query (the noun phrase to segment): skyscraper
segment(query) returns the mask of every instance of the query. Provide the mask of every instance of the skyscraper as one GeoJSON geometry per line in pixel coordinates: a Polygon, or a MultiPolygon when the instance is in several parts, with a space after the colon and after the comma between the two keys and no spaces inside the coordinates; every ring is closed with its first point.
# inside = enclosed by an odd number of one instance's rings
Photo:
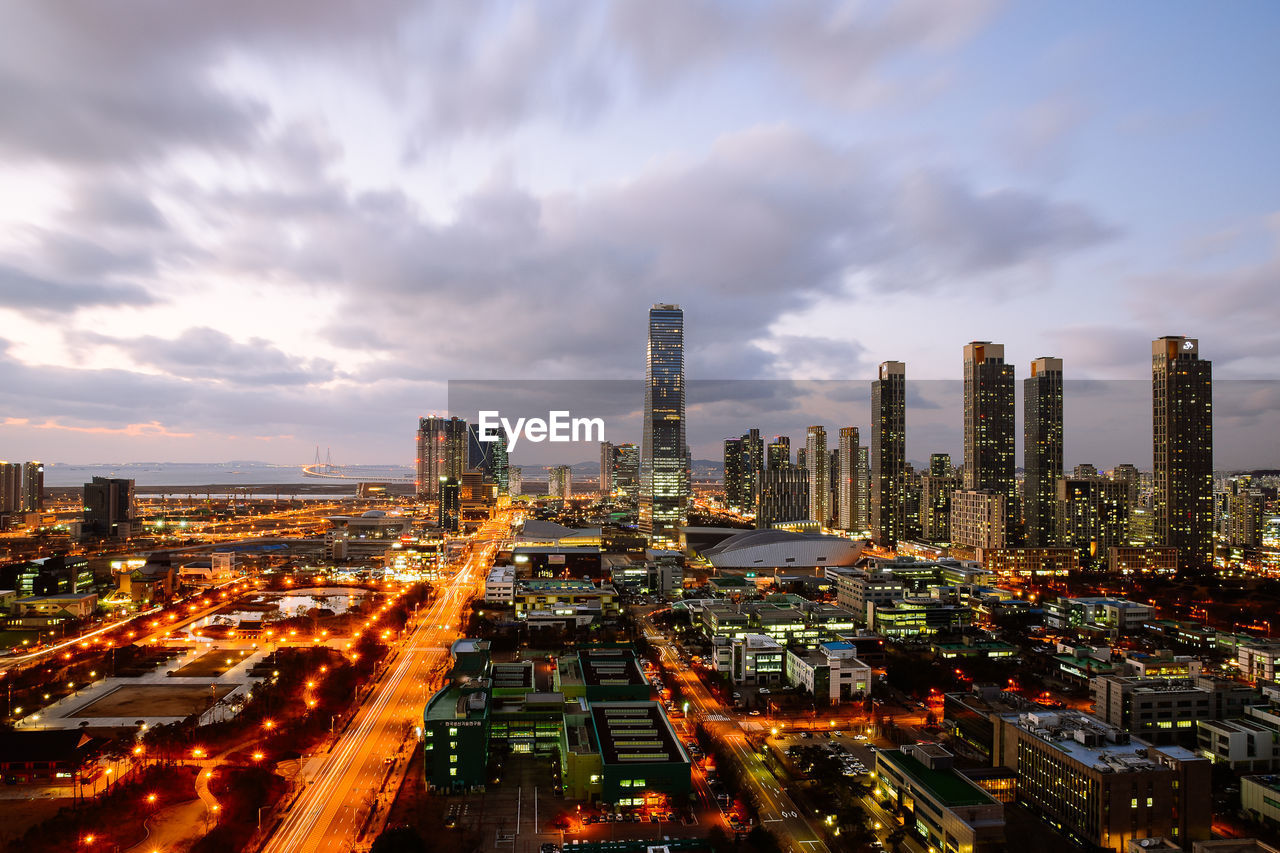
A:
{"type": "Polygon", "coordinates": [[[1030,375],[1024,382],[1024,514],[1027,544],[1036,547],[1051,546],[1056,538],[1055,504],[1056,500],[1055,481],[1063,476],[1063,371],[1061,358],[1042,357],[1031,361],[1030,375]]]}
{"type": "Polygon", "coordinates": [[[438,498],[437,518],[439,527],[443,530],[449,532],[456,532],[460,529],[461,513],[461,485],[458,479],[453,477],[442,477],[438,482],[435,491],[438,498]]]}
{"type": "Polygon", "coordinates": [[[617,447],[610,442],[600,441],[599,492],[603,495],[611,495],[615,487],[615,470],[617,458],[617,447]]]}
{"type": "Polygon", "coordinates": [[[629,497],[634,499],[638,493],[640,464],[639,447],[633,443],[625,443],[616,446],[615,477],[615,487],[629,497]]]}
{"type": "Polygon", "coordinates": [[[1198,357],[1198,340],[1179,336],[1166,336],[1152,342],[1154,513],[1156,543],[1178,548],[1180,568],[1203,570],[1211,567],[1213,514],[1212,372],[1211,362],[1198,357]]]}
{"type": "Polygon", "coordinates": [[[963,486],[965,490],[994,492],[1005,498],[1003,517],[1012,529],[1017,503],[1015,469],[1015,403],[1013,366],[1004,362],[1004,345],[988,342],[972,342],[964,346],[964,463],[963,486]]]}
{"type": "Polygon", "coordinates": [[[806,466],[810,473],[809,480],[809,493],[810,517],[824,527],[829,523],[828,504],[828,458],[825,428],[819,424],[806,428],[806,466]]]}
{"type": "Polygon", "coordinates": [[[872,384],[870,467],[871,500],[870,505],[870,525],[874,542],[883,547],[892,547],[904,534],[902,488],[905,469],[905,363],[896,361],[881,362],[877,379],[872,384]]]}
{"type": "Polygon", "coordinates": [[[860,502],[859,490],[861,483],[858,474],[858,462],[860,443],[859,431],[857,427],[844,427],[839,430],[839,441],[837,450],[839,486],[837,528],[844,530],[859,530],[858,509],[860,502]]]}
{"type": "Polygon", "coordinates": [[[572,498],[572,469],[568,466],[556,466],[548,469],[548,496],[565,499],[572,498]]]}
{"type": "Polygon", "coordinates": [[[737,438],[724,439],[724,484],[725,500],[728,506],[743,508],[742,496],[744,492],[744,469],[745,455],[743,451],[742,440],[737,438]]]}
{"type": "Polygon", "coordinates": [[[0,462],[0,513],[16,513],[22,510],[23,496],[21,487],[22,479],[22,466],[18,463],[0,462]]]}
{"type": "Polygon", "coordinates": [[[949,477],[953,475],[950,455],[946,453],[934,453],[930,455],[930,463],[929,474],[938,477],[949,477]]]}
{"type": "Polygon", "coordinates": [[[778,435],[768,446],[767,469],[773,470],[791,466],[790,441],[789,437],[778,435]]]}
{"type": "Polygon", "coordinates": [[[460,481],[462,473],[467,469],[468,455],[468,432],[466,420],[456,417],[446,418],[433,415],[419,419],[417,439],[416,486],[419,495],[432,500],[439,496],[440,483],[450,478],[460,481]]]}
{"type": "Polygon", "coordinates": [[[24,464],[23,503],[23,509],[27,512],[38,512],[43,508],[44,496],[44,466],[42,462],[36,461],[31,461],[24,464]]]}
{"type": "Polygon", "coordinates": [[[765,530],[776,523],[802,521],[808,518],[810,510],[810,481],[809,471],[803,468],[787,466],[765,470],[761,476],[761,483],[756,503],[756,527],[765,530]]]}
{"type": "Polygon", "coordinates": [[[856,530],[865,531],[870,529],[871,482],[870,473],[869,450],[868,445],[860,445],[858,449],[858,455],[856,471],[857,483],[857,503],[855,520],[856,530]]]}
{"type": "Polygon", "coordinates": [[[741,497],[742,507],[751,506],[754,502],[754,497],[759,485],[759,474],[763,471],[765,463],[764,454],[764,445],[758,428],[752,428],[741,437],[742,449],[745,458],[743,465],[743,481],[741,497]]]}
{"type": "Polygon", "coordinates": [[[643,435],[640,466],[639,531],[647,536],[652,547],[660,548],[683,548],[682,529],[687,521],[688,477],[688,454],[686,444],[684,334],[683,311],[675,304],[655,304],[649,312],[643,435]]]}
{"type": "Polygon", "coordinates": [[[1125,544],[1127,540],[1128,508],[1128,489],[1124,482],[1098,477],[1068,478],[1062,477],[1055,482],[1056,528],[1055,542],[1060,545],[1076,548],[1083,566],[1090,567],[1106,564],[1109,548],[1125,544]]]}

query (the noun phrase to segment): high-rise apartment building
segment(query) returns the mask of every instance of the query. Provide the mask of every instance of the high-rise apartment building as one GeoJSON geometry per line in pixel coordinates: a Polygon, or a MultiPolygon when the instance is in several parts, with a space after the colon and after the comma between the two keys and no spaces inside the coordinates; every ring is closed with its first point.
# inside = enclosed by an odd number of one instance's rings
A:
{"type": "Polygon", "coordinates": [[[1008,513],[1005,496],[1001,493],[989,490],[972,490],[958,489],[951,494],[950,541],[955,545],[973,549],[1003,548],[1007,545],[1008,513]]]}
{"type": "Polygon", "coordinates": [[[438,526],[446,532],[459,532],[461,520],[461,484],[458,478],[452,477],[445,477],[438,481],[435,492],[438,500],[437,516],[438,526]]]}
{"type": "Polygon", "coordinates": [[[1030,375],[1024,382],[1024,499],[1023,506],[1026,544],[1037,548],[1055,543],[1055,481],[1063,476],[1063,367],[1061,358],[1042,357],[1031,361],[1030,375]]]}
{"type": "Polygon", "coordinates": [[[21,511],[23,502],[22,483],[22,466],[18,463],[0,462],[0,513],[8,514],[21,511]]]}
{"type": "Polygon", "coordinates": [[[1212,362],[1198,358],[1198,340],[1179,336],[1166,336],[1152,342],[1154,510],[1155,537],[1157,544],[1177,547],[1181,569],[1207,570],[1212,564],[1213,483],[1212,362]]]}
{"type": "Polygon", "coordinates": [[[1251,477],[1232,477],[1227,485],[1226,500],[1227,506],[1225,532],[1225,536],[1230,546],[1243,547],[1257,547],[1261,545],[1264,526],[1266,499],[1262,491],[1252,486],[1251,477]]]}
{"type": "Polygon", "coordinates": [[[568,466],[556,466],[548,469],[548,496],[566,499],[572,498],[572,469],[568,466]]]}
{"type": "Polygon", "coordinates": [[[744,468],[746,461],[741,438],[733,438],[724,440],[724,451],[723,456],[725,501],[730,506],[740,508],[744,506],[743,495],[745,491],[744,476],[744,468]]]}
{"type": "Polygon", "coordinates": [[[893,547],[904,534],[902,488],[905,469],[905,363],[889,360],[879,365],[878,377],[872,384],[870,464],[870,525],[873,541],[883,547],[893,547]]]}
{"type": "Polygon", "coordinates": [[[855,521],[856,529],[860,531],[868,531],[870,527],[871,486],[869,449],[867,445],[860,445],[858,449],[856,476],[858,484],[857,491],[857,502],[855,521]]]}
{"type": "Polygon", "coordinates": [[[816,521],[822,526],[827,526],[829,522],[828,487],[829,474],[827,469],[829,459],[826,444],[826,432],[823,426],[816,425],[806,428],[806,465],[809,472],[810,497],[810,518],[816,521]]]}
{"type": "Polygon", "coordinates": [[[952,477],[954,473],[951,461],[950,453],[934,453],[930,455],[930,461],[929,474],[936,477],[952,477]]]}
{"type": "Polygon", "coordinates": [[[441,481],[451,478],[460,481],[462,474],[467,470],[468,454],[468,432],[466,420],[456,417],[445,418],[434,415],[420,418],[417,437],[416,486],[419,495],[429,499],[437,499],[441,481]]]}
{"type": "Polygon", "coordinates": [[[36,461],[29,461],[23,465],[23,510],[27,512],[38,512],[43,509],[44,497],[44,466],[42,462],[36,461]]]}
{"type": "Polygon", "coordinates": [[[1106,563],[1110,548],[1127,544],[1127,533],[1129,513],[1127,483],[1101,477],[1059,478],[1055,487],[1056,519],[1056,542],[1062,546],[1076,548],[1082,566],[1096,566],[1106,563]]]}
{"type": "MultiPolygon", "coordinates": [[[[959,486],[959,481],[952,473],[942,474],[934,473],[935,467],[931,456],[931,473],[920,475],[920,513],[921,537],[930,542],[950,542],[950,519],[952,496],[959,486]]],[[[935,454],[934,457],[942,456],[947,458],[946,468],[950,469],[949,458],[944,454],[935,454]]]]}
{"type": "Polygon", "coordinates": [[[791,458],[790,437],[779,435],[768,445],[767,458],[767,469],[772,470],[791,466],[791,458]]]}
{"type": "Polygon", "coordinates": [[[859,491],[862,484],[858,469],[860,442],[860,435],[858,427],[845,427],[840,429],[837,451],[838,497],[838,506],[837,527],[843,530],[860,530],[858,512],[862,500],[859,491]]]}
{"type": "Polygon", "coordinates": [[[756,504],[756,528],[765,529],[776,523],[802,521],[810,517],[810,494],[809,471],[804,468],[790,466],[765,470],[761,476],[761,484],[756,504]]]}
{"type": "Polygon", "coordinates": [[[617,457],[617,447],[610,442],[602,441],[600,445],[599,488],[600,494],[606,496],[612,494],[616,487],[615,478],[615,472],[617,457]]]}
{"type": "Polygon", "coordinates": [[[683,530],[687,520],[687,503],[689,492],[685,408],[684,315],[679,305],[655,304],[649,313],[639,505],[639,531],[647,536],[653,548],[682,548],[683,530]]]}
{"type": "Polygon", "coordinates": [[[1015,422],[1014,367],[1004,362],[1004,345],[987,342],[972,342],[964,346],[964,464],[963,485],[966,490],[989,490],[1004,495],[1008,506],[1015,506],[1015,422]]]}
{"type": "Polygon", "coordinates": [[[759,473],[765,468],[765,450],[763,441],[758,428],[752,428],[740,438],[744,458],[743,465],[742,506],[751,506],[754,502],[754,497],[759,485],[759,473]]]}

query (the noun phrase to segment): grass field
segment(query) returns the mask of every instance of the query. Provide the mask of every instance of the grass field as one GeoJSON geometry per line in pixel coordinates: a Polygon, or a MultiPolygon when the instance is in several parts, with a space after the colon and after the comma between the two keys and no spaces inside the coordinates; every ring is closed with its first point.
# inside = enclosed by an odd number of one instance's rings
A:
{"type": "Polygon", "coordinates": [[[237,686],[221,684],[214,686],[148,685],[124,685],[65,716],[97,718],[116,717],[180,717],[204,710],[216,700],[230,693],[237,686]]]}
{"type": "Polygon", "coordinates": [[[181,677],[215,677],[220,676],[239,663],[251,654],[251,650],[226,650],[207,652],[174,672],[174,676],[181,677]]]}

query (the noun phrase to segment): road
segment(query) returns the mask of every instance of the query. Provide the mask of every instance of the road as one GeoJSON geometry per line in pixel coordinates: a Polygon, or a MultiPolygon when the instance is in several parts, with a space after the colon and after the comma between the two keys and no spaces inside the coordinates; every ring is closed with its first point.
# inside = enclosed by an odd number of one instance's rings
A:
{"type": "MultiPolygon", "coordinates": [[[[370,821],[369,815],[392,768],[387,761],[417,742],[408,737],[413,726],[420,725],[427,681],[434,681],[448,665],[449,646],[458,635],[460,616],[482,581],[495,549],[492,544],[480,544],[491,531],[487,528],[478,538],[477,546],[457,573],[444,586],[424,617],[400,645],[397,657],[331,750],[303,771],[306,786],[262,850],[266,853],[347,853],[361,846],[362,829],[369,840],[377,834],[379,820],[370,821]]],[[[398,778],[386,785],[386,796],[394,796],[398,778]]]]}
{"type": "Polygon", "coordinates": [[[684,699],[690,704],[690,716],[696,716],[712,736],[730,749],[744,771],[743,776],[751,788],[749,792],[757,804],[758,819],[764,828],[776,834],[784,849],[793,853],[821,853],[829,849],[816,829],[801,815],[797,806],[749,743],[745,732],[732,715],[731,711],[714,697],[691,670],[681,662],[671,643],[654,642],[668,668],[669,675],[678,681],[684,699]]]}

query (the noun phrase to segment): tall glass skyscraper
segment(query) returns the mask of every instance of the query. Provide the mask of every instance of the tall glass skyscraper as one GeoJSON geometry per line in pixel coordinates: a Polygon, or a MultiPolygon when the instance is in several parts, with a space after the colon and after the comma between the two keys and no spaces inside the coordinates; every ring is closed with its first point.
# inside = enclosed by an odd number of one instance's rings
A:
{"type": "Polygon", "coordinates": [[[1180,569],[1204,570],[1212,567],[1213,476],[1212,363],[1198,356],[1198,340],[1179,336],[1166,336],[1152,342],[1154,508],[1156,541],[1160,544],[1177,547],[1180,569]]]}
{"type": "Polygon", "coordinates": [[[677,305],[657,304],[650,309],[647,354],[639,506],[639,530],[648,537],[651,548],[682,548],[689,490],[689,477],[686,438],[683,310],[677,305]]]}
{"type": "MultiPolygon", "coordinates": [[[[1017,486],[1015,476],[1015,378],[1013,365],[1004,362],[1004,345],[976,340],[964,346],[964,455],[963,486],[964,490],[988,492],[1004,498],[1006,523],[1011,529],[1013,520],[1017,518],[1017,486]]],[[[1005,535],[1013,532],[1006,527],[1005,535]]]]}
{"type": "Polygon", "coordinates": [[[1056,541],[1056,481],[1063,477],[1063,364],[1060,358],[1042,357],[1031,362],[1031,375],[1024,382],[1024,501],[1023,508],[1026,531],[1026,544],[1038,547],[1053,545],[1056,541]]]}
{"type": "Polygon", "coordinates": [[[872,385],[870,464],[870,525],[875,543],[883,547],[893,547],[904,536],[905,510],[902,493],[905,468],[905,363],[896,361],[880,363],[878,377],[872,385]]]}

